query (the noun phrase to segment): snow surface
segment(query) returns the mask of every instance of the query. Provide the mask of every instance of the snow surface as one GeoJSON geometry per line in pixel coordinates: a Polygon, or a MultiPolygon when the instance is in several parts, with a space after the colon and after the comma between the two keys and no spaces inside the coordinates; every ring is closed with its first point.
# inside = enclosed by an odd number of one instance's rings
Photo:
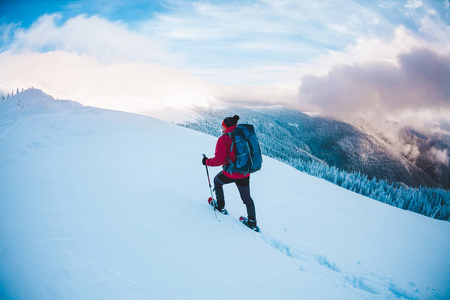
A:
{"type": "MultiPolygon", "coordinates": [[[[137,115],[82,106],[74,102],[54,100],[39,90],[28,90],[0,103],[0,299],[399,299],[450,299],[450,223],[433,219],[386,205],[338,187],[326,181],[307,175],[277,161],[264,157],[263,170],[251,176],[252,195],[256,205],[260,234],[250,231],[236,220],[246,212],[234,185],[224,186],[229,216],[218,215],[219,222],[207,202],[209,194],[205,168],[201,163],[202,153],[213,156],[216,138],[162,121],[137,115]]],[[[221,169],[210,168],[211,179],[221,169]]]]}

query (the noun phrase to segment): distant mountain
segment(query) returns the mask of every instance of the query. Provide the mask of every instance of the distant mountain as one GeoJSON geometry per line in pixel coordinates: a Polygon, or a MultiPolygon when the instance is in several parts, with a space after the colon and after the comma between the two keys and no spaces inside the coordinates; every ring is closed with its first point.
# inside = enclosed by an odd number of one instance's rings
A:
{"type": "Polygon", "coordinates": [[[202,117],[194,121],[188,121],[181,125],[218,136],[220,132],[220,124],[223,118],[237,114],[241,117],[241,123],[251,123],[255,125],[264,154],[285,161],[317,161],[350,172],[360,172],[366,174],[370,179],[374,177],[397,183],[402,183],[411,187],[417,187],[421,186],[450,189],[450,169],[448,165],[448,154],[450,154],[450,138],[445,136],[431,136],[409,129],[400,130],[399,142],[403,144],[406,148],[414,146],[416,152],[413,157],[407,152],[400,152],[380,134],[375,134],[369,130],[361,130],[362,125],[357,127],[353,125],[324,117],[314,117],[297,111],[282,107],[251,109],[236,107],[229,108],[217,110],[197,109],[196,113],[202,117]],[[436,155],[441,157],[441,161],[436,159],[436,155]]]}
{"type": "Polygon", "coordinates": [[[412,163],[426,173],[441,187],[448,189],[450,189],[450,168],[449,164],[450,150],[450,136],[438,133],[432,134],[427,134],[421,133],[411,128],[403,128],[400,134],[402,144],[412,147],[414,147],[419,151],[416,151],[416,156],[409,158],[412,163]]]}

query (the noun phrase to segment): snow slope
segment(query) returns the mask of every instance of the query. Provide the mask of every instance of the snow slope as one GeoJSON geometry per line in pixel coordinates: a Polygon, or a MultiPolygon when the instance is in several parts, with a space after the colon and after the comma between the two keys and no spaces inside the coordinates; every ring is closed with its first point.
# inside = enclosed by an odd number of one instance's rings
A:
{"type": "MultiPolygon", "coordinates": [[[[304,174],[290,167],[265,157],[262,171],[252,175],[251,184],[261,234],[250,231],[236,220],[246,211],[234,186],[226,186],[225,191],[229,216],[218,215],[219,222],[206,201],[209,195],[205,169],[201,164],[202,152],[212,157],[216,139],[201,133],[147,117],[81,106],[75,102],[54,100],[39,90],[28,90],[0,103],[0,299],[398,299],[450,299],[450,223],[429,218],[392,207],[350,192],[322,180],[304,174]]],[[[209,170],[213,177],[220,169],[215,168],[209,170]]]]}

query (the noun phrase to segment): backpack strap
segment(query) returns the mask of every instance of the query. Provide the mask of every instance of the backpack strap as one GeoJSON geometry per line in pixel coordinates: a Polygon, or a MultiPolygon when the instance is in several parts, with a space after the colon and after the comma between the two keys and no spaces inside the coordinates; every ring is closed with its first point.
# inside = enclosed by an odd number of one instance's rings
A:
{"type": "MultiPolygon", "coordinates": [[[[230,153],[233,151],[234,143],[234,138],[233,140],[232,135],[230,131],[228,134],[232,142],[231,144],[230,153]]],[[[227,157],[228,160],[233,167],[235,166],[231,160],[227,157]]]]}
{"type": "Polygon", "coordinates": [[[231,145],[230,152],[232,152],[234,143],[234,139],[233,139],[230,131],[228,134],[232,142],[231,145]]]}

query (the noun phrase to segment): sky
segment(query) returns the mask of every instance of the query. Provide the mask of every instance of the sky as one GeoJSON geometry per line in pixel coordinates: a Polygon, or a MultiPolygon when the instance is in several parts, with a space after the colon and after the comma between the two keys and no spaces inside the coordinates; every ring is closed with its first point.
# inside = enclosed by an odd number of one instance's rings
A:
{"type": "Polygon", "coordinates": [[[198,1],[167,0],[153,1],[91,0],[66,1],[0,0],[0,91],[5,94],[12,90],[31,87],[39,88],[58,99],[70,99],[88,105],[151,115],[168,107],[183,108],[193,106],[217,107],[220,102],[249,106],[285,105],[294,109],[347,119],[359,117],[379,123],[380,118],[441,132],[450,132],[450,6],[449,0],[361,1],[310,1],[288,0],[198,1]]]}

